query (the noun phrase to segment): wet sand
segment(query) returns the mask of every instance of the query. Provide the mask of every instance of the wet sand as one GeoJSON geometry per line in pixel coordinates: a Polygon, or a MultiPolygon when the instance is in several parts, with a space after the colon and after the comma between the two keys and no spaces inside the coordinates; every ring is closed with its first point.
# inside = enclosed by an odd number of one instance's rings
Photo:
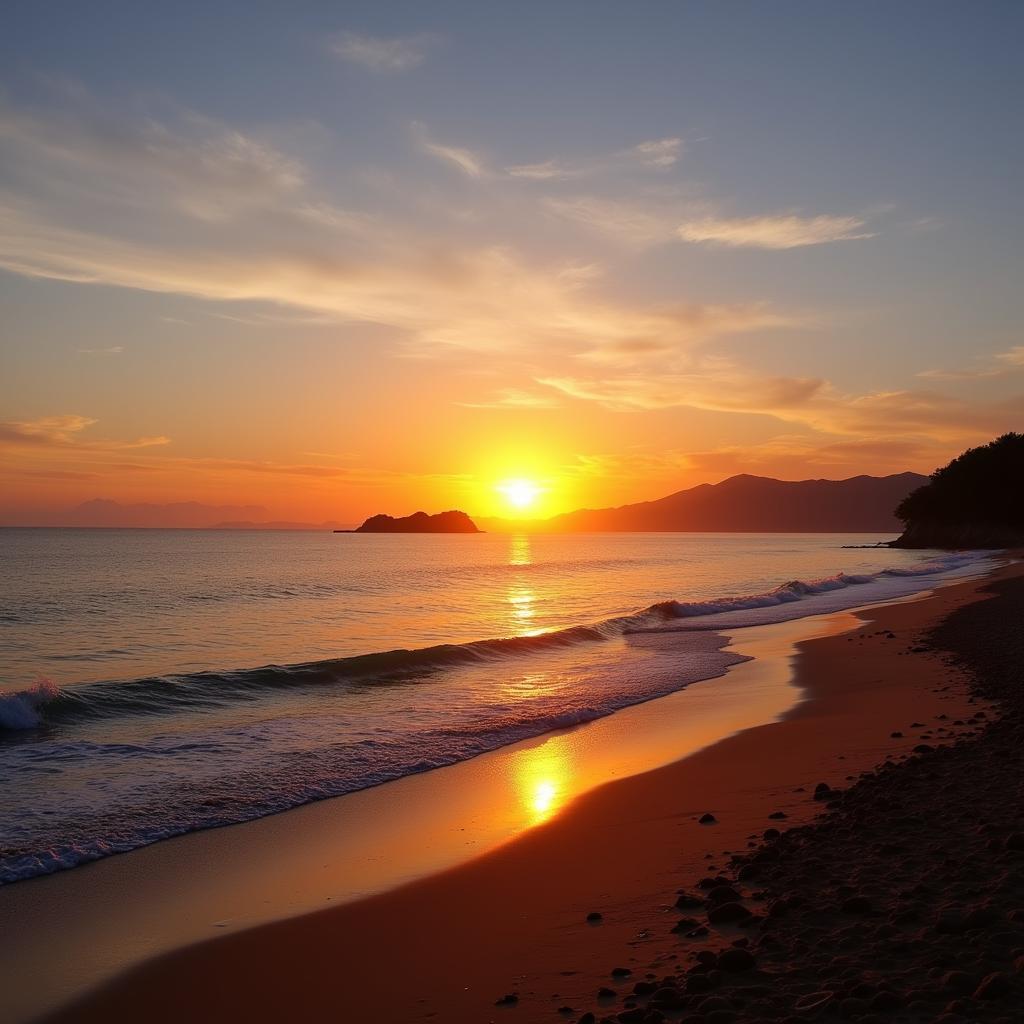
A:
{"type": "MultiPolygon", "coordinates": [[[[861,629],[802,644],[795,671],[807,698],[779,722],[748,729],[677,762],[594,790],[516,840],[464,865],[349,905],[249,929],[175,952],[140,966],[52,1018],[65,1021],[278,1020],[312,1019],[485,1021],[578,1019],[586,1014],[652,1021],[669,1009],[650,1008],[648,991],[633,999],[632,987],[649,973],[676,986],[693,1021],[726,1022],[742,1010],[730,1004],[703,1007],[708,994],[686,993],[686,971],[699,967],[693,956],[754,935],[716,922],[705,936],[673,931],[681,914],[674,906],[677,890],[730,868],[730,851],[742,853],[765,828],[800,825],[821,812],[826,802],[812,797],[817,784],[845,788],[858,775],[923,743],[937,745],[977,729],[970,716],[987,707],[971,694],[968,674],[924,648],[919,638],[956,609],[979,600],[982,583],[970,582],[942,589],[927,599],[866,611],[861,629]],[[597,999],[598,989],[606,984],[617,993],[597,999]],[[632,974],[611,978],[614,967],[632,974]]],[[[709,908],[705,896],[692,913],[696,931],[705,926],[709,908]]],[[[805,1019],[795,1004],[766,1019],[805,1019]]],[[[813,856],[805,854],[807,882],[815,882],[813,856]]],[[[1020,576],[1018,566],[997,571],[996,578],[1020,576]]],[[[722,976],[717,964],[695,972],[722,976]]],[[[746,907],[752,891],[736,891],[746,907]]],[[[814,935],[801,940],[810,952],[814,935]]]]}

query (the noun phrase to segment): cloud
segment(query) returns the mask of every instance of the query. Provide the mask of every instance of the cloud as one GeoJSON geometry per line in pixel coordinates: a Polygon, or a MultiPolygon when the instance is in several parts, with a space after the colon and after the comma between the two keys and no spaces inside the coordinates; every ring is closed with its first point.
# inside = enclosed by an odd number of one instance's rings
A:
{"type": "Polygon", "coordinates": [[[656,140],[646,141],[622,152],[623,156],[636,160],[645,166],[652,168],[661,169],[672,166],[678,161],[681,151],[683,139],[673,137],[656,140]]]}
{"type": "Polygon", "coordinates": [[[688,373],[669,373],[661,375],[637,374],[600,379],[586,379],[567,377],[542,377],[539,382],[574,398],[595,401],[615,411],[650,410],[685,406],[715,411],[778,414],[806,404],[824,388],[825,382],[816,378],[757,377],[729,369],[688,373]]]}
{"type": "Polygon", "coordinates": [[[129,441],[111,440],[83,440],[79,437],[81,433],[97,423],[96,419],[74,414],[38,418],[37,420],[0,422],[0,448],[36,448],[69,449],[98,452],[106,452],[166,445],[170,443],[170,439],[162,436],[144,437],[129,441]]]}
{"type": "Polygon", "coordinates": [[[547,180],[561,180],[578,176],[583,172],[578,169],[563,165],[558,160],[552,159],[539,163],[510,166],[504,169],[510,177],[540,181],[547,180]]]}
{"type": "MultiPolygon", "coordinates": [[[[87,108],[49,123],[44,116],[13,114],[6,120],[8,151],[21,173],[16,186],[0,191],[0,267],[30,277],[118,286],[226,302],[267,302],[281,309],[238,317],[244,323],[279,324],[281,316],[311,318],[318,323],[374,324],[393,330],[405,354],[429,356],[460,351],[546,354],[548,358],[676,350],[728,332],[793,321],[785,312],[696,303],[665,310],[605,298],[595,286],[604,271],[593,263],[537,261],[508,246],[458,243],[384,215],[356,212],[327,201],[310,185],[305,167],[267,144],[201,118],[185,118],[172,128],[153,120],[116,119],[87,108]]],[[[468,173],[483,172],[479,157],[432,143],[423,135],[424,143],[468,173]]]]}
{"type": "Polygon", "coordinates": [[[553,395],[517,388],[505,388],[498,390],[486,399],[472,402],[466,401],[455,403],[467,408],[490,409],[514,409],[529,410],[561,408],[561,403],[553,395]]]}
{"type": "Polygon", "coordinates": [[[875,237],[875,233],[863,231],[866,222],[859,217],[822,215],[805,217],[792,213],[741,218],[700,217],[684,222],[677,227],[676,232],[684,241],[724,246],[781,250],[846,240],[855,240],[875,237]]]}
{"type": "Polygon", "coordinates": [[[330,43],[330,48],[335,55],[345,60],[377,73],[398,73],[410,70],[422,64],[431,48],[437,44],[438,37],[428,32],[404,37],[377,37],[350,32],[344,32],[334,37],[330,43]]]}
{"type": "Polygon", "coordinates": [[[79,354],[95,356],[109,356],[122,354],[125,350],[124,346],[110,346],[102,348],[83,348],[78,350],[79,354]]]}
{"type": "Polygon", "coordinates": [[[1010,377],[1024,370],[1024,346],[1015,346],[1007,351],[984,357],[979,357],[974,368],[946,369],[929,369],[919,372],[916,376],[926,379],[945,381],[952,381],[986,379],[997,379],[1010,377]]]}
{"type": "Polygon", "coordinates": [[[510,177],[539,181],[564,180],[596,175],[608,172],[628,170],[639,166],[646,169],[663,170],[674,165],[678,161],[683,142],[678,138],[665,138],[657,140],[646,141],[612,154],[573,160],[553,158],[540,162],[507,166],[503,172],[510,177]]]}
{"type": "Polygon", "coordinates": [[[483,161],[478,155],[467,149],[443,145],[424,139],[422,144],[425,151],[434,156],[455,166],[466,175],[473,178],[481,178],[485,172],[483,161]]]}
{"type": "Polygon", "coordinates": [[[610,237],[631,247],[644,248],[672,241],[676,238],[675,225],[662,211],[650,209],[643,206],[595,196],[578,196],[571,198],[550,198],[544,201],[546,209],[557,216],[577,223],[587,229],[610,237]]]}

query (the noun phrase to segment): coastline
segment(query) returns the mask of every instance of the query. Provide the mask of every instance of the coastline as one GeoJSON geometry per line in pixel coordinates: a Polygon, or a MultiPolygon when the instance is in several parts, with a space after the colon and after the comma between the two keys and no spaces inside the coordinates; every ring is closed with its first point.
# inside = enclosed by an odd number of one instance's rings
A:
{"type": "Polygon", "coordinates": [[[256,927],[172,953],[135,968],[50,1019],[76,1021],[129,1019],[143,1011],[151,1021],[193,1017],[199,1004],[208,1018],[243,1016],[257,1021],[343,1013],[355,1019],[410,1020],[436,1016],[447,1021],[492,1019],[507,1009],[493,1005],[504,993],[519,993],[513,1011],[523,1020],[550,1018],[560,1006],[585,1007],[617,963],[639,972],[657,962],[668,964],[686,952],[675,936],[655,935],[651,921],[670,922],[663,914],[680,882],[726,866],[722,848],[737,851],[768,825],[767,815],[777,809],[789,815],[786,825],[809,821],[820,808],[808,795],[818,781],[839,787],[849,776],[912,749],[914,735],[892,738],[889,733],[926,717],[967,711],[967,680],[933,657],[911,654],[909,638],[973,599],[988,580],[1019,574],[1013,565],[977,581],[949,585],[922,599],[859,612],[862,628],[801,645],[796,680],[807,696],[781,721],[744,730],[671,764],[591,791],[547,822],[469,863],[349,905],[256,927]],[[700,826],[695,819],[710,810],[718,823],[700,826]],[[600,926],[585,921],[591,910],[604,914],[600,926]],[[355,981],[341,986],[338,972],[355,981]]]}

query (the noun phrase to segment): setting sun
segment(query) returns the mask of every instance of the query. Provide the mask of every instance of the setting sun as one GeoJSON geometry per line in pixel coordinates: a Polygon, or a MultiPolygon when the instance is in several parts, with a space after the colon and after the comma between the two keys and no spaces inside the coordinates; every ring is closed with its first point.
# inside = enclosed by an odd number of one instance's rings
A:
{"type": "Polygon", "coordinates": [[[496,486],[496,490],[503,494],[508,503],[516,509],[525,510],[532,507],[543,492],[543,488],[534,482],[526,479],[514,479],[501,482],[496,486]]]}

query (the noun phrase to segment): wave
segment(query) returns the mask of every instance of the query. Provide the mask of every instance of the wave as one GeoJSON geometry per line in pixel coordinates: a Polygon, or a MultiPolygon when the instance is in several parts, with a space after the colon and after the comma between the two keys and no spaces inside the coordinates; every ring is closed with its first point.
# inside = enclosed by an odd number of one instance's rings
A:
{"type": "Polygon", "coordinates": [[[29,730],[76,721],[171,714],[223,707],[238,701],[258,699],[263,692],[291,688],[333,686],[353,688],[418,682],[450,669],[520,657],[557,648],[599,642],[623,636],[676,630],[734,628],[833,610],[816,605],[814,598],[855,587],[873,591],[850,603],[864,603],[912,592],[867,585],[940,576],[979,562],[978,554],[955,553],[911,567],[888,568],[872,574],[839,574],[808,581],[792,580],[766,592],[687,602],[673,600],[658,602],[636,612],[598,622],[538,634],[388,651],[288,665],[272,665],[233,671],[210,671],[90,684],[60,689],[50,680],[39,680],[29,689],[0,696],[0,732],[29,730]],[[733,614],[778,608],[807,601],[808,605],[795,613],[744,620],[733,614]]]}

